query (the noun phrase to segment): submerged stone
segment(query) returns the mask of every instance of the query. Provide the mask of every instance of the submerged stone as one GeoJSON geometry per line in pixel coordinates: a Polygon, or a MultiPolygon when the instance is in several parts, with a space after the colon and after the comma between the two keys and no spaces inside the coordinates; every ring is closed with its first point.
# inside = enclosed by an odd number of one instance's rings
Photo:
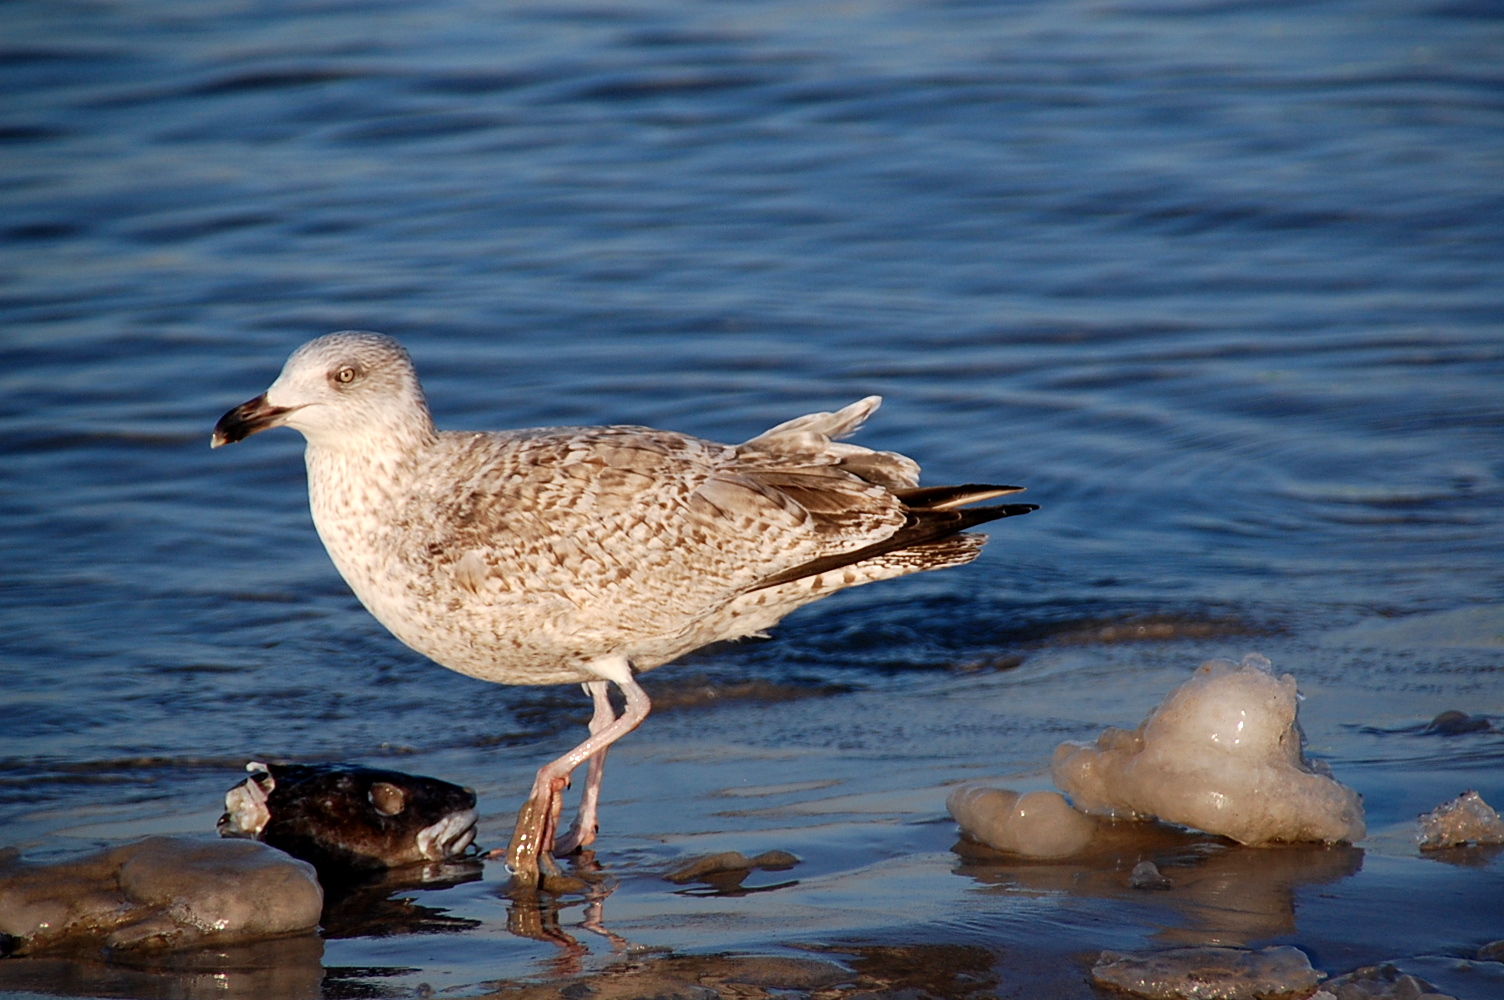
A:
{"type": "Polygon", "coordinates": [[[1470,790],[1418,818],[1416,838],[1421,850],[1431,850],[1475,844],[1479,845],[1504,843],[1504,822],[1495,810],[1486,803],[1477,792],[1470,790]]]}
{"type": "Polygon", "coordinates": [[[248,841],[211,841],[174,837],[154,837],[56,865],[13,862],[0,867],[0,929],[8,954],[31,954],[62,946],[91,945],[121,950],[168,949],[246,941],[312,931],[318,923],[324,897],[312,866],[265,845],[248,841]]]}
{"type": "MultiPolygon", "coordinates": [[[[658,957],[643,955],[629,962],[615,963],[598,972],[567,979],[538,983],[509,983],[482,1000],[696,1000],[775,1000],[779,997],[853,997],[861,995],[861,987],[879,984],[830,961],[805,957],[715,955],[658,957]],[[845,984],[856,984],[858,990],[837,990],[845,984]]],[[[890,997],[895,994],[886,990],[878,996],[890,997]]]]}
{"type": "Polygon", "coordinates": [[[832,986],[839,983],[850,981],[853,977],[849,971],[833,963],[818,959],[766,956],[725,957],[716,971],[729,982],[767,989],[808,991],[832,986]]]}
{"type": "Polygon", "coordinates": [[[1094,745],[1063,744],[1055,751],[1052,780],[1084,812],[1131,819],[1157,818],[1229,837],[1242,843],[1359,841],[1365,834],[1361,797],[1304,758],[1298,722],[1296,680],[1289,674],[1275,677],[1266,658],[1253,654],[1239,664],[1217,659],[1202,665],[1188,681],[1171,691],[1135,731],[1108,728],[1094,745]]]}
{"type": "Polygon", "coordinates": [[[1051,858],[1064,857],[1077,853],[1091,841],[1096,822],[1074,809],[1058,792],[1036,791],[1022,794],[1006,789],[979,787],[963,787],[952,792],[947,800],[947,810],[968,835],[995,849],[1030,857],[1051,858]]]}
{"type": "Polygon", "coordinates": [[[778,850],[770,850],[750,858],[737,851],[728,851],[687,859],[672,868],[662,876],[667,881],[682,884],[718,874],[737,872],[749,872],[755,869],[764,870],[786,870],[798,864],[800,859],[789,852],[778,850]]]}
{"type": "Polygon", "coordinates": [[[1471,716],[1459,710],[1447,710],[1437,715],[1426,727],[1424,733],[1449,736],[1491,730],[1492,726],[1488,718],[1481,716],[1471,716]]]}
{"type": "Polygon", "coordinates": [[[1274,1000],[1285,997],[1304,997],[1310,993],[1324,975],[1314,970],[1305,954],[1292,946],[1278,946],[1256,951],[1235,948],[1201,947],[1137,953],[1103,952],[1092,971],[1093,982],[1154,1000],[1274,1000]]]}

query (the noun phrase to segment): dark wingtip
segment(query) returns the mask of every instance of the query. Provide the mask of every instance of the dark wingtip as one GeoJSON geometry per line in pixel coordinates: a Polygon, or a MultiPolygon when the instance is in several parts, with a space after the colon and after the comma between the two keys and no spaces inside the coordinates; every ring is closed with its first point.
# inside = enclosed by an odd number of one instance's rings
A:
{"type": "Polygon", "coordinates": [[[982,512],[999,511],[994,517],[1006,517],[1026,514],[1040,509],[1040,505],[1029,503],[1018,503],[992,507],[976,508],[977,511],[982,512]]]}
{"type": "Polygon", "coordinates": [[[1039,504],[1017,503],[985,507],[911,509],[908,524],[885,540],[855,551],[816,559],[759,582],[752,590],[764,589],[901,550],[916,548],[951,538],[974,526],[998,519],[1026,514],[1039,509],[1039,504]]]}

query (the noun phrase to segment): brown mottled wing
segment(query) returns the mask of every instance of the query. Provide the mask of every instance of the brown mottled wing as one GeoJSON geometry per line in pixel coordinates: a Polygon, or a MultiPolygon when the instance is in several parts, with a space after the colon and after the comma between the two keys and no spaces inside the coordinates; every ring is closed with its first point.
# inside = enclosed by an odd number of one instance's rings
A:
{"type": "Polygon", "coordinates": [[[801,417],[737,447],[639,427],[562,428],[497,435],[446,434],[440,460],[449,468],[431,480],[459,484],[443,497],[417,497],[412,514],[427,521],[428,559],[454,567],[453,578],[499,602],[566,602],[577,610],[576,627],[650,633],[691,619],[778,575],[813,562],[868,548],[903,528],[910,518],[886,483],[912,488],[918,469],[908,458],[832,442],[831,437],[852,430],[878,403],[873,397],[838,412],[801,417]]]}

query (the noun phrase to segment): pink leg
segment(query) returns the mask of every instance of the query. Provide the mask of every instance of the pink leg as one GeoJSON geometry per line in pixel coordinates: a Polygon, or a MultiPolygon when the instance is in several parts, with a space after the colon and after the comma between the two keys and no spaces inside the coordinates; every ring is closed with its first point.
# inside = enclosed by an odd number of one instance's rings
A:
{"type": "Polygon", "coordinates": [[[539,770],[530,797],[519,813],[514,833],[507,851],[507,865],[514,874],[526,881],[537,882],[541,856],[552,842],[555,822],[560,808],[562,791],[568,785],[568,777],[579,764],[605,751],[610,745],[640,725],[650,711],[651,704],[646,694],[632,677],[625,659],[617,659],[601,667],[601,676],[608,675],[621,689],[627,701],[623,714],[575,748],[539,770]]]}
{"type": "MultiPolygon", "coordinates": [[[[554,841],[553,852],[558,855],[570,854],[593,843],[598,829],[597,812],[605,762],[609,747],[602,749],[588,760],[587,781],[583,791],[578,815],[568,833],[554,841]]],[[[593,698],[594,712],[589,724],[589,731],[594,737],[615,722],[616,717],[608,696],[608,681],[591,681],[583,685],[593,698]]]]}

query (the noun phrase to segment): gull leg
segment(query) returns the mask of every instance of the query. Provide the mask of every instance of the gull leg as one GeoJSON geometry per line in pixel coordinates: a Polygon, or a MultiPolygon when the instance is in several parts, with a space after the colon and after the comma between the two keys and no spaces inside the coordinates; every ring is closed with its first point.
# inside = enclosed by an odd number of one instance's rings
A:
{"type": "MultiPolygon", "coordinates": [[[[598,828],[597,811],[606,758],[609,748],[602,749],[588,760],[587,780],[583,791],[578,815],[568,833],[554,841],[553,853],[560,855],[571,854],[593,843],[598,828]]],[[[593,698],[594,712],[589,724],[589,730],[592,736],[602,732],[617,719],[608,697],[608,681],[590,681],[582,685],[593,698]]]]}
{"type": "Polygon", "coordinates": [[[651,702],[632,676],[630,665],[626,658],[617,656],[587,664],[586,669],[604,679],[616,683],[626,697],[626,708],[621,716],[566,754],[539,769],[530,797],[519,813],[514,833],[507,851],[506,865],[520,879],[537,883],[541,855],[546,853],[551,843],[553,821],[569,776],[578,765],[600,753],[641,724],[650,711],[651,702]]]}

